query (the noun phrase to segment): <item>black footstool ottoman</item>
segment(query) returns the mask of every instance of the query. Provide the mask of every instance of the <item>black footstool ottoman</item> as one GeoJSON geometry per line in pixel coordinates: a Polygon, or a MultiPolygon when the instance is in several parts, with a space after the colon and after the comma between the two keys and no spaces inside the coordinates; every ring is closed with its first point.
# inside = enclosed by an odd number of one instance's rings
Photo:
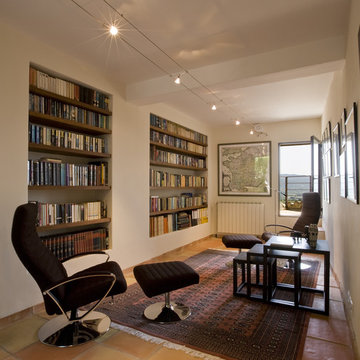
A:
{"type": "Polygon", "coordinates": [[[147,297],[153,297],[161,294],[165,294],[165,301],[153,304],[147,307],[144,312],[144,316],[148,319],[163,323],[177,321],[186,319],[191,313],[190,308],[182,304],[178,304],[170,301],[170,292],[191,285],[199,283],[199,277],[198,273],[185,263],[180,261],[174,261],[170,262],[165,262],[139,265],[134,267],[134,276],[147,297]]]}
{"type": "Polygon", "coordinates": [[[225,235],[222,237],[222,241],[225,246],[229,248],[238,248],[240,253],[242,249],[251,249],[254,245],[258,244],[262,244],[262,242],[260,239],[253,235],[245,234],[233,234],[229,235],[225,235]]]}

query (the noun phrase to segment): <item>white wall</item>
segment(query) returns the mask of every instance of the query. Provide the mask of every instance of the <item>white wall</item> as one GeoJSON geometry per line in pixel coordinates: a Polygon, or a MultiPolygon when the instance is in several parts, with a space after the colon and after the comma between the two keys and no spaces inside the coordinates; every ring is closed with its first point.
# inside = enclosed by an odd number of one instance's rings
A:
{"type": "MultiPolygon", "coordinates": [[[[355,204],[350,201],[339,196],[339,177],[331,177],[331,205],[324,205],[324,219],[323,226],[325,227],[327,238],[330,241],[332,265],[335,272],[339,280],[342,291],[345,298],[345,305],[348,311],[349,319],[354,331],[357,349],[360,350],[360,283],[359,279],[360,265],[359,259],[360,249],[360,242],[359,238],[360,230],[360,205],[355,204]],[[349,294],[352,299],[353,307],[348,300],[349,294]]],[[[353,102],[357,102],[359,107],[360,91],[360,65],[358,49],[358,34],[360,22],[360,0],[352,0],[347,41],[346,61],[344,70],[337,73],[334,78],[328,98],[325,111],[322,120],[322,128],[329,121],[334,125],[339,121],[342,112],[344,108],[350,110],[353,102]]]]}
{"type": "MultiPolygon", "coordinates": [[[[271,185],[273,189],[278,189],[278,144],[284,142],[305,141],[309,141],[311,136],[314,135],[319,138],[320,134],[320,119],[307,119],[303,120],[276,122],[267,124],[263,124],[264,131],[269,136],[262,136],[250,135],[250,126],[246,124],[238,126],[224,126],[212,130],[212,140],[214,144],[211,150],[211,158],[217,160],[217,144],[229,143],[267,141],[271,141],[271,163],[272,181],[271,185]]],[[[216,232],[216,221],[215,217],[216,211],[216,201],[260,202],[265,204],[265,224],[273,224],[275,220],[275,216],[274,212],[275,206],[275,197],[273,192],[271,197],[257,196],[259,197],[243,196],[218,196],[217,184],[211,188],[210,197],[215,200],[212,203],[212,232],[216,232]]],[[[282,224],[292,226],[296,219],[290,217],[276,217],[277,224],[282,224]]],[[[217,165],[214,165],[209,173],[209,177],[213,179],[217,179],[217,165]]]]}
{"type": "Polygon", "coordinates": [[[208,135],[208,129],[196,121],[167,107],[159,105],[141,109],[126,102],[121,96],[123,89],[117,84],[113,84],[104,77],[98,69],[93,69],[86,64],[45,45],[0,23],[1,64],[0,69],[1,84],[0,88],[1,124],[0,144],[2,157],[0,220],[1,245],[0,258],[0,318],[22,310],[43,301],[38,287],[17,258],[11,243],[11,227],[13,214],[17,206],[28,201],[27,174],[28,143],[27,139],[28,127],[28,75],[29,63],[32,62],[109,93],[113,95],[112,176],[112,243],[111,258],[125,268],[208,235],[210,226],[206,224],[171,234],[149,239],[149,207],[148,203],[149,193],[149,112],[151,111],[202,132],[208,135]]]}

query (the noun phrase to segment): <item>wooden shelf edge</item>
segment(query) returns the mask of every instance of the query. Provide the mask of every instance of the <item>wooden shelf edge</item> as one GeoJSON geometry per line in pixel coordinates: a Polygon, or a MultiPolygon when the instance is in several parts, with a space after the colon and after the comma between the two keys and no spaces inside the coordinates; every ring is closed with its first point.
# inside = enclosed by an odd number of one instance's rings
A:
{"type": "Polygon", "coordinates": [[[180,165],[176,164],[172,164],[168,163],[158,162],[151,160],[150,163],[150,165],[162,167],[176,168],[192,170],[197,171],[207,171],[207,168],[200,168],[188,166],[180,165]]]}
{"type": "Polygon", "coordinates": [[[150,145],[152,145],[159,148],[169,150],[173,152],[176,152],[180,154],[189,155],[205,159],[207,158],[207,154],[202,154],[183,149],[169,145],[163,144],[159,142],[150,141],[150,145]]]}
{"type": "Polygon", "coordinates": [[[156,186],[152,186],[151,185],[150,190],[184,190],[188,189],[201,190],[205,190],[209,188],[207,187],[198,187],[194,186],[182,187],[168,187],[156,186]]]}
{"type": "Polygon", "coordinates": [[[180,229],[169,232],[168,232],[161,234],[155,235],[151,235],[148,237],[152,238],[156,237],[170,234],[180,231],[184,230],[198,226],[203,225],[208,223],[208,221],[200,224],[189,226],[185,228],[180,229]]]}
{"type": "Polygon", "coordinates": [[[168,210],[166,210],[155,212],[150,212],[150,217],[166,214],[170,214],[185,211],[194,210],[203,208],[207,208],[208,207],[207,203],[206,205],[192,206],[193,207],[180,208],[168,210]]]}
{"type": "Polygon", "coordinates": [[[111,190],[111,186],[105,185],[107,186],[62,186],[42,185],[29,185],[27,190],[40,190],[44,191],[45,190],[82,190],[80,191],[87,190],[95,190],[104,191],[111,190]]]}
{"type": "Polygon", "coordinates": [[[113,112],[82,102],[66,97],[59,95],[55,93],[44,90],[36,87],[32,85],[29,85],[29,90],[31,93],[56,99],[65,103],[71,104],[88,110],[111,116],[113,112]]]}
{"type": "Polygon", "coordinates": [[[38,226],[37,229],[38,232],[41,232],[53,230],[68,229],[79,227],[85,227],[90,225],[105,224],[109,223],[111,222],[111,218],[103,218],[101,219],[100,219],[85,221],[70,223],[60,224],[54,225],[38,226]]]}
{"type": "Polygon", "coordinates": [[[29,111],[29,118],[32,123],[54,126],[61,126],[62,129],[71,130],[76,130],[90,134],[105,135],[113,133],[111,130],[81,123],[71,120],[55,117],[51,115],[44,114],[31,111],[29,111]]]}
{"type": "Polygon", "coordinates": [[[106,153],[102,153],[80,150],[72,149],[52,146],[50,145],[46,145],[33,143],[29,143],[29,151],[50,153],[66,155],[73,156],[87,157],[98,158],[110,158],[112,154],[106,153]]]}
{"type": "Polygon", "coordinates": [[[150,125],[150,129],[156,131],[181,139],[191,142],[195,144],[200,145],[206,147],[209,145],[207,143],[205,144],[199,141],[194,140],[190,138],[185,137],[172,132],[170,132],[161,128],[160,128],[150,125]]]}

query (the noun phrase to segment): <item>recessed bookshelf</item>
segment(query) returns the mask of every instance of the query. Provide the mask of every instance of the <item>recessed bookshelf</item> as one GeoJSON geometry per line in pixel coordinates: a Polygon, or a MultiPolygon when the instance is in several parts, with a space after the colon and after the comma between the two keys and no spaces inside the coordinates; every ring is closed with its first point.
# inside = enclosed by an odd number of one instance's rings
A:
{"type": "Polygon", "coordinates": [[[35,65],[30,65],[29,74],[29,144],[28,181],[29,201],[37,201],[39,224],[37,230],[41,235],[45,245],[57,256],[61,258],[89,251],[105,250],[112,244],[109,234],[111,221],[111,208],[107,205],[111,197],[111,181],[110,177],[111,153],[109,146],[111,134],[111,96],[91,87],[72,80],[64,76],[35,65]]]}
{"type": "Polygon", "coordinates": [[[207,203],[207,136],[154,114],[150,114],[150,172],[149,177],[150,199],[150,237],[157,236],[195,226],[208,222],[207,203]]]}

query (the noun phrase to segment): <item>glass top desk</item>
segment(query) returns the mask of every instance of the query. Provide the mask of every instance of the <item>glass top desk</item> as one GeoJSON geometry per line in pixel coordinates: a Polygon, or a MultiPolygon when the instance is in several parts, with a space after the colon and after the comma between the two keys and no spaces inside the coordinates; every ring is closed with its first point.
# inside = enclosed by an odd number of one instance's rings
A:
{"type": "MultiPolygon", "coordinates": [[[[318,293],[323,295],[324,304],[323,309],[316,308],[299,304],[298,307],[304,309],[317,313],[329,315],[329,303],[330,281],[330,252],[327,240],[317,240],[317,244],[316,248],[311,248],[305,238],[294,238],[286,236],[272,236],[264,245],[264,264],[266,264],[269,249],[276,249],[296,251],[303,253],[308,253],[320,255],[324,256],[324,290],[301,286],[301,291],[308,291],[314,293],[318,293]]],[[[265,265],[264,268],[264,284],[267,284],[267,270],[265,265]]]]}

